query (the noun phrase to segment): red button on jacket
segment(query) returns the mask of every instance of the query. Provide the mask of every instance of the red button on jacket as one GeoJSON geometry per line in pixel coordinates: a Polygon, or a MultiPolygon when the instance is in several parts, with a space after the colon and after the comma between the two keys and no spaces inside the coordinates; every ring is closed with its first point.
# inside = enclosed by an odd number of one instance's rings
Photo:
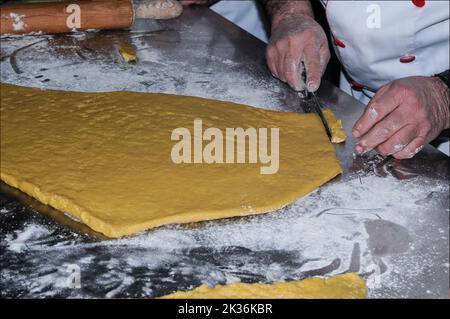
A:
{"type": "Polygon", "coordinates": [[[405,57],[401,57],[400,60],[401,63],[408,63],[412,62],[417,58],[414,56],[403,56],[405,57]]]}
{"type": "Polygon", "coordinates": [[[344,43],[340,40],[335,38],[334,41],[334,43],[338,46],[342,48],[345,48],[346,47],[345,43],[344,43]]]}
{"type": "Polygon", "coordinates": [[[352,81],[351,83],[352,89],[356,90],[357,91],[362,91],[362,90],[364,87],[365,86],[355,81],[352,81]]]}
{"type": "Polygon", "coordinates": [[[418,7],[424,7],[425,5],[425,0],[412,0],[413,4],[418,7]]]}

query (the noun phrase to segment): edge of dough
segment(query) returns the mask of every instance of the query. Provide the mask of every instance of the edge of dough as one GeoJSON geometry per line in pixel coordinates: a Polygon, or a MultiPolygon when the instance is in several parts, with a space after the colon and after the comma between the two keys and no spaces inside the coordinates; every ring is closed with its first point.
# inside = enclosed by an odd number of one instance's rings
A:
{"type": "Polygon", "coordinates": [[[326,278],[315,277],[304,279],[285,282],[278,282],[271,284],[266,284],[256,283],[252,284],[246,283],[234,283],[227,285],[218,285],[212,288],[205,284],[189,291],[178,291],[158,298],[163,299],[260,299],[359,299],[366,298],[368,294],[368,290],[364,280],[357,273],[345,273],[326,278]]]}
{"type": "MultiPolygon", "coordinates": [[[[163,218],[155,219],[142,223],[131,225],[124,227],[122,225],[120,232],[115,228],[114,224],[106,222],[96,217],[86,209],[75,203],[66,197],[50,193],[29,182],[23,181],[19,181],[15,178],[2,172],[0,175],[0,179],[9,185],[20,190],[43,203],[52,207],[62,212],[71,215],[90,227],[94,231],[99,232],[111,238],[118,238],[135,234],[150,229],[166,225],[175,224],[185,224],[212,220],[223,219],[270,213],[287,206],[296,200],[312,192],[313,188],[303,195],[287,196],[286,203],[288,204],[271,206],[266,206],[261,209],[236,212],[225,211],[230,215],[226,217],[223,216],[223,211],[219,210],[212,212],[208,212],[208,219],[204,218],[205,211],[191,212],[189,216],[179,215],[169,215],[163,218]]],[[[342,173],[337,170],[329,179],[325,178],[321,183],[322,185],[342,173]]]]}

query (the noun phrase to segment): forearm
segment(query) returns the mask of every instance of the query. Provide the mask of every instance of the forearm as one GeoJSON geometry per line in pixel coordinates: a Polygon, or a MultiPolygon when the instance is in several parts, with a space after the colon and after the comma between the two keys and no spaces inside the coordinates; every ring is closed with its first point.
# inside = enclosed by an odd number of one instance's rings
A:
{"type": "Polygon", "coordinates": [[[306,15],[310,17],[314,16],[311,4],[309,0],[301,0],[303,1],[295,0],[264,0],[265,7],[272,22],[272,28],[278,25],[281,20],[287,17],[296,17],[301,18],[302,15],[306,15]]]}

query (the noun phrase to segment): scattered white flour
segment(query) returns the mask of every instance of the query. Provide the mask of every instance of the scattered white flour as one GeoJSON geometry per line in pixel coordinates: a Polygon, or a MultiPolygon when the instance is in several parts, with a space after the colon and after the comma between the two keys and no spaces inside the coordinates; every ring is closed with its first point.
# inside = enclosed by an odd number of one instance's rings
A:
{"type": "Polygon", "coordinates": [[[399,152],[399,151],[403,150],[406,145],[407,144],[397,144],[395,145],[394,145],[393,149],[393,153],[399,152]]]}
{"type": "Polygon", "coordinates": [[[15,31],[19,31],[24,29],[25,27],[25,23],[21,20],[26,16],[24,15],[20,15],[16,13],[11,12],[10,15],[11,19],[13,19],[13,28],[15,31]]]}
{"type": "Polygon", "coordinates": [[[424,148],[424,145],[420,145],[422,146],[417,147],[413,152],[409,154],[409,158],[412,158],[413,157],[424,148]]]}
{"type": "Polygon", "coordinates": [[[27,247],[27,243],[32,243],[38,239],[43,235],[48,233],[48,229],[40,225],[30,224],[32,225],[25,225],[24,230],[20,232],[16,233],[15,239],[9,233],[6,237],[6,241],[9,242],[8,249],[14,252],[19,253],[23,252],[29,249],[29,247],[27,247]]]}
{"type": "MultiPolygon", "coordinates": [[[[363,177],[356,176],[346,183],[331,183],[299,200],[287,208],[274,213],[187,225],[174,225],[147,231],[132,237],[98,242],[86,241],[68,236],[52,241],[53,232],[51,228],[28,223],[15,233],[6,235],[5,242],[8,256],[22,256],[39,269],[33,274],[6,269],[4,275],[5,279],[23,283],[29,290],[27,296],[91,296],[96,287],[105,287],[97,294],[112,297],[135,296],[158,296],[177,289],[190,289],[202,283],[213,285],[239,281],[252,282],[272,282],[304,278],[312,275],[327,276],[348,271],[357,271],[368,281],[371,297],[386,296],[386,291],[392,296],[418,295],[417,286],[418,278],[435,266],[441,252],[430,250],[423,227],[442,233],[442,240],[448,243],[448,230],[439,225],[430,225],[429,214],[441,214],[428,209],[425,194],[448,193],[448,186],[438,185],[432,180],[414,178],[400,181],[390,176],[384,177],[371,175],[363,177]],[[81,269],[81,283],[87,290],[69,290],[62,283],[67,282],[68,273],[65,269],[67,263],[79,265],[81,269]],[[383,226],[383,233],[373,234],[379,225],[383,226]],[[380,197],[372,196],[376,188],[380,197]],[[383,238],[389,238],[388,244],[383,238]]],[[[448,271],[448,262],[437,266],[448,271]]]]}
{"type": "Polygon", "coordinates": [[[141,47],[138,52],[137,50],[137,55],[140,62],[143,63],[154,63],[158,64],[162,66],[167,66],[167,65],[164,60],[165,60],[163,55],[162,55],[160,51],[154,50],[152,48],[148,47],[141,47]]]}
{"type": "Polygon", "coordinates": [[[2,39],[2,46],[1,77],[2,82],[34,87],[80,91],[112,91],[125,90],[197,96],[246,104],[274,110],[282,110],[286,99],[295,98],[295,93],[280,88],[279,81],[270,77],[264,68],[255,62],[244,67],[217,52],[213,54],[207,51],[199,51],[194,47],[183,48],[186,56],[196,56],[195,61],[180,60],[177,52],[163,54],[157,48],[159,43],[154,43],[151,37],[138,34],[130,39],[137,49],[137,63],[133,65],[123,62],[113,40],[110,48],[95,49],[97,45],[91,39],[96,32],[79,32],[62,37],[41,36],[7,37],[2,39]],[[254,72],[267,75],[266,79],[257,81],[254,72]],[[29,58],[30,53],[33,57],[29,58]]]}
{"type": "Polygon", "coordinates": [[[378,116],[378,112],[376,110],[372,105],[370,108],[369,106],[369,113],[372,118],[376,118],[378,116]]]}

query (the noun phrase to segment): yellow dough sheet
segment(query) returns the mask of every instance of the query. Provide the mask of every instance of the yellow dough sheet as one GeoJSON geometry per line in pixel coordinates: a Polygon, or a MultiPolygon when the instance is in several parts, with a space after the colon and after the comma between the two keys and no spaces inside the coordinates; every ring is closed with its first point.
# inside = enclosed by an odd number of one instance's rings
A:
{"type": "Polygon", "coordinates": [[[1,84],[1,179],[6,183],[49,205],[78,219],[93,229],[110,237],[121,237],[166,224],[193,222],[274,211],[298,199],[341,173],[341,168],[320,120],[316,115],[272,111],[226,102],[193,97],[159,94],[125,92],[87,93],[37,89],[1,84]],[[171,149],[176,142],[170,139],[173,129],[183,127],[192,130],[195,119],[202,119],[204,128],[279,128],[279,171],[275,174],[260,174],[261,163],[229,164],[224,163],[176,164],[171,160],[171,149]]]}
{"type": "Polygon", "coordinates": [[[368,290],[363,279],[355,273],[346,273],[325,279],[321,278],[308,278],[308,279],[270,284],[263,284],[257,283],[253,284],[245,283],[234,283],[227,285],[218,285],[213,288],[209,288],[206,284],[202,285],[191,291],[180,291],[161,297],[163,299],[357,299],[366,298],[368,290]]]}

